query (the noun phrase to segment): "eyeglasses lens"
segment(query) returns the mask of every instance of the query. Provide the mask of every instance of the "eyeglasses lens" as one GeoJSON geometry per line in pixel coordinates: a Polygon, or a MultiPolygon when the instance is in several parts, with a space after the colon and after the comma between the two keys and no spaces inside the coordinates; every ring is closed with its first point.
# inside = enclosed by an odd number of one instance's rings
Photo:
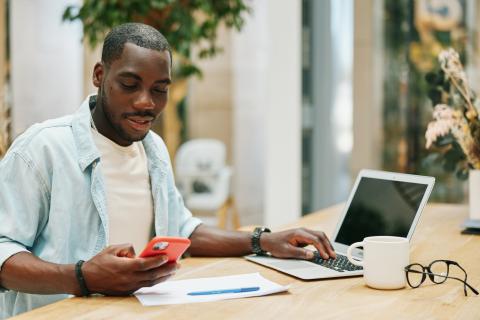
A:
{"type": "Polygon", "coordinates": [[[446,262],[442,261],[438,261],[431,264],[430,269],[433,274],[435,274],[432,281],[438,284],[445,282],[447,278],[449,271],[449,266],[446,262]]]}
{"type": "Polygon", "coordinates": [[[422,282],[423,272],[423,268],[421,265],[415,264],[410,266],[409,271],[407,274],[409,284],[413,287],[419,287],[422,282]]]}

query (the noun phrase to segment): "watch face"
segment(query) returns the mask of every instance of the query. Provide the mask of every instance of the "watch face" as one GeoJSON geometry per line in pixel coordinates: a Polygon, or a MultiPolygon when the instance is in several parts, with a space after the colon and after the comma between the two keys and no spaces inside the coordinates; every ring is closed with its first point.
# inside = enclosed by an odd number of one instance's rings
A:
{"type": "Polygon", "coordinates": [[[265,227],[256,227],[254,232],[260,233],[265,232],[271,232],[271,230],[269,228],[265,227]]]}

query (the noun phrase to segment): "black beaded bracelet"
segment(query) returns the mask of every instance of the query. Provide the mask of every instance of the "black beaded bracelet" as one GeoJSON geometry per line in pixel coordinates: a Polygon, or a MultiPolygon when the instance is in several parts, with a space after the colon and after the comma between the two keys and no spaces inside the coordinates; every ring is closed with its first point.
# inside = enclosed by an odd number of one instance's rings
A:
{"type": "Polygon", "coordinates": [[[80,260],[76,263],[75,268],[75,272],[76,276],[81,292],[81,296],[83,296],[85,297],[90,295],[90,291],[88,289],[86,285],[85,279],[84,277],[81,269],[84,262],[83,260],[80,260]]]}

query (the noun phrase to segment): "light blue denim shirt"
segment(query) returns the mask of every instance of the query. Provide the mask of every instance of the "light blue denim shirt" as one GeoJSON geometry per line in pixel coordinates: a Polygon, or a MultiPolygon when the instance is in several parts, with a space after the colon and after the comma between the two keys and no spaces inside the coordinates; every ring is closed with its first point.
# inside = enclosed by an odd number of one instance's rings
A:
{"type": "MultiPolygon", "coordinates": [[[[28,251],[45,261],[62,264],[72,264],[81,259],[88,260],[108,245],[109,227],[105,186],[100,168],[96,165],[102,160],[93,140],[90,127],[89,97],[87,98],[77,112],[72,115],[34,125],[17,138],[0,164],[0,269],[8,258],[21,251],[28,251]]],[[[168,153],[162,139],[151,131],[144,139],[143,143],[147,157],[154,204],[155,224],[155,231],[157,235],[188,237],[201,222],[197,219],[185,208],[181,197],[176,189],[168,153]]],[[[0,295],[0,318],[8,317],[67,297],[67,295],[36,295],[4,290],[0,295]]]]}

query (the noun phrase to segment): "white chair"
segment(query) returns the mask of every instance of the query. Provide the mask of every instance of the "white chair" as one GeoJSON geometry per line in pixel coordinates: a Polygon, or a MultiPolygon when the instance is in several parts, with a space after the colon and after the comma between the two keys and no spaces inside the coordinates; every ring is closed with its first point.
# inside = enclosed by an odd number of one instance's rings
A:
{"type": "Polygon", "coordinates": [[[234,201],[231,195],[231,185],[232,169],[225,164],[226,153],[225,146],[221,141],[210,139],[193,139],[181,145],[178,150],[175,160],[175,170],[177,186],[184,199],[186,207],[195,212],[216,212],[218,220],[218,226],[225,229],[227,226],[227,217],[230,211],[232,214],[232,224],[235,229],[239,228],[240,224],[238,214],[234,206],[234,201]]]}

